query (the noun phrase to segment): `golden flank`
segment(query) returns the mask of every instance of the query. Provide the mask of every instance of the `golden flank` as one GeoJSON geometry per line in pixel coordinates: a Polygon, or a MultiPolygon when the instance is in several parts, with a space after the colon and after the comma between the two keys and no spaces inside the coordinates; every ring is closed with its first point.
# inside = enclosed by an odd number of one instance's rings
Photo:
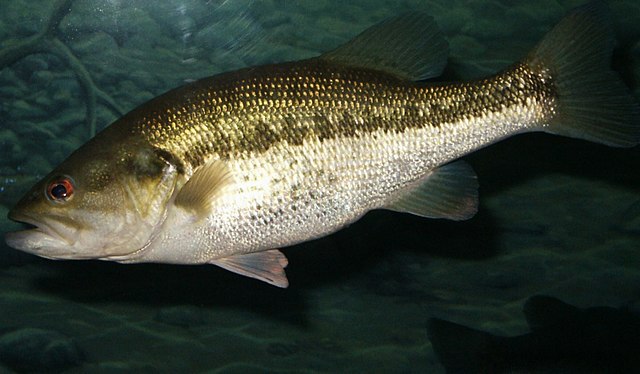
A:
{"type": "Polygon", "coordinates": [[[170,91],[128,113],[84,145],[33,187],[9,213],[9,217],[35,227],[6,235],[8,245],[44,257],[58,259],[99,259],[129,263],[152,262],[183,264],[210,264],[281,287],[289,285],[284,271],[288,259],[277,249],[333,233],[374,209],[387,209],[423,216],[461,220],[473,216],[477,209],[477,180],[469,165],[455,159],[517,133],[543,131],[623,147],[635,146],[640,139],[639,108],[609,65],[614,39],[604,5],[594,4],[576,9],[550,31],[526,58],[494,76],[470,82],[440,84],[424,81],[440,74],[446,63],[448,46],[431,17],[420,14],[402,15],[373,26],[343,46],[313,59],[244,69],[207,78],[170,91]]]}

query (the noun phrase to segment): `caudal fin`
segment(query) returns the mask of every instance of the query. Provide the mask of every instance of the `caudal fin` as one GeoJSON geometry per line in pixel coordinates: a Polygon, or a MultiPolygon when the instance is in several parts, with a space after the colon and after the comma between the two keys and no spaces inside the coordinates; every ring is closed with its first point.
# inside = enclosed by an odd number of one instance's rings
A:
{"type": "Polygon", "coordinates": [[[551,123],[544,130],[551,133],[597,142],[612,146],[628,147],[636,145],[640,140],[640,110],[627,88],[611,69],[610,65],[614,42],[607,7],[598,1],[575,9],[553,29],[544,38],[528,57],[527,62],[534,69],[546,68],[555,83],[558,97],[558,112],[551,123]]]}

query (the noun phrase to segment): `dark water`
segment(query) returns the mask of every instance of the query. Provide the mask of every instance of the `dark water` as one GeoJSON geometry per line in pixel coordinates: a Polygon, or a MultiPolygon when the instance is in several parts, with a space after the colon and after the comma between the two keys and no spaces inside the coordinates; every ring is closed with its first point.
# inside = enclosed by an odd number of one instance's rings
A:
{"type": "MultiPolygon", "coordinates": [[[[125,265],[89,261],[59,262],[36,259],[0,244],[0,363],[0,372],[15,369],[80,372],[368,372],[430,373],[443,371],[427,337],[426,320],[434,316],[506,336],[529,331],[521,312],[523,301],[535,294],[552,295],[578,306],[627,306],[640,311],[640,149],[614,149],[590,143],[531,133],[513,138],[467,157],[480,177],[480,214],[465,223],[430,220],[387,212],[373,212],[349,228],[326,238],[286,249],[290,287],[284,291],[209,266],[125,265]]],[[[125,112],[168,89],[198,78],[246,66],[312,57],[339,45],[369,26],[398,13],[420,11],[432,14],[450,41],[451,59],[443,80],[466,79],[491,74],[523,56],[550,27],[581,1],[321,1],[105,1],[70,1],[71,10],[53,19],[54,30],[44,34],[31,51],[25,41],[42,31],[51,13],[52,1],[3,1],[0,20],[0,232],[20,227],[5,218],[8,210],[36,178],[43,175],[92,135],[92,126],[99,130],[125,112]]],[[[640,96],[640,2],[611,1],[618,42],[613,65],[636,96],[640,96]]]]}

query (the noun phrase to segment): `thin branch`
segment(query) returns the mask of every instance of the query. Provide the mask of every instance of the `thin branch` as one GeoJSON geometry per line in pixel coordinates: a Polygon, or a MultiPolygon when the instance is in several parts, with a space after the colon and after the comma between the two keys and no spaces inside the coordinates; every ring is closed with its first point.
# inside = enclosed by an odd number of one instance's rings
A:
{"type": "Polygon", "coordinates": [[[86,121],[90,130],[90,136],[93,137],[96,132],[96,93],[97,89],[92,80],[90,75],[83,65],[65,44],[56,38],[52,38],[48,46],[49,48],[49,52],[64,60],[74,72],[79,83],[83,91],[83,96],[86,102],[86,121]]]}
{"type": "Polygon", "coordinates": [[[57,31],[59,25],[62,20],[70,11],[73,0],[59,0],[54,3],[53,10],[48,19],[46,25],[43,29],[41,33],[44,35],[54,36],[57,31]]]}

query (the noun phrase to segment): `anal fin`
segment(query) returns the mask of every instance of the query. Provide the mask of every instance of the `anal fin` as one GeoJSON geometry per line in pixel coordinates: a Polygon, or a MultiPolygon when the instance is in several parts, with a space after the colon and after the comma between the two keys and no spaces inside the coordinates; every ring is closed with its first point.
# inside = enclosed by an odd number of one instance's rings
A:
{"type": "Polygon", "coordinates": [[[478,184],[476,175],[470,166],[462,161],[456,161],[433,170],[431,174],[419,181],[414,187],[398,198],[385,205],[384,209],[414,214],[419,216],[431,218],[445,218],[455,220],[463,220],[471,218],[477,211],[478,205],[478,184]]]}
{"type": "Polygon", "coordinates": [[[288,280],[285,273],[284,268],[288,265],[288,261],[284,254],[275,249],[266,251],[235,255],[210,261],[210,263],[218,266],[235,273],[263,281],[272,285],[283,288],[288,287],[288,280]]]}

